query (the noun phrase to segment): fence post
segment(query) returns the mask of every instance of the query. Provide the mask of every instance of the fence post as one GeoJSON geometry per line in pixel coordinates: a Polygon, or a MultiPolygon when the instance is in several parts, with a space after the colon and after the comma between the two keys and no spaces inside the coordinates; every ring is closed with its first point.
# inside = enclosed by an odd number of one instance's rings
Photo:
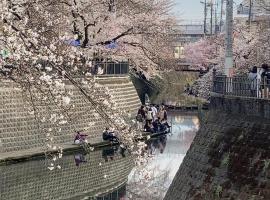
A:
{"type": "Polygon", "coordinates": [[[263,84],[263,89],[264,87],[263,92],[264,90],[263,94],[264,92],[263,97],[264,98],[268,98],[268,93],[267,89],[268,91],[267,86],[267,77],[264,77],[263,84]]]}
{"type": "Polygon", "coordinates": [[[121,76],[122,73],[122,69],[121,71],[122,67],[122,62],[119,62],[120,66],[119,64],[119,73],[121,76]]]}
{"type": "Polygon", "coordinates": [[[215,92],[216,92],[216,83],[217,85],[216,80],[216,70],[214,67],[212,74],[212,83],[213,83],[212,87],[212,91],[215,92]]]}
{"type": "Polygon", "coordinates": [[[127,75],[129,72],[129,60],[127,63],[127,67],[125,68],[127,68],[126,71],[127,75]]]}

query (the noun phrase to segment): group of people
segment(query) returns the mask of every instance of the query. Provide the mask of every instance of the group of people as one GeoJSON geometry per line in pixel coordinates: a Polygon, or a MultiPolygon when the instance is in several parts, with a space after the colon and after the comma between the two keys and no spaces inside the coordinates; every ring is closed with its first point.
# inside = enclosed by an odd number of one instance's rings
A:
{"type": "MultiPolygon", "coordinates": [[[[147,106],[142,105],[139,109],[136,117],[138,129],[142,130],[146,132],[156,133],[165,132],[169,132],[170,131],[170,127],[167,121],[168,117],[168,115],[164,105],[158,106],[159,105],[155,105],[151,104],[153,105],[147,106]]],[[[108,127],[106,127],[102,134],[102,137],[104,141],[108,141],[113,142],[120,143],[120,141],[115,132],[108,127]]],[[[86,137],[88,136],[87,134],[83,134],[82,131],[77,131],[77,132],[74,138],[74,144],[80,144],[87,143],[86,137]]]]}
{"type": "Polygon", "coordinates": [[[270,80],[270,69],[268,65],[266,64],[262,64],[261,68],[259,68],[256,66],[253,67],[250,71],[248,75],[248,78],[250,82],[250,86],[251,96],[254,97],[258,97],[269,98],[270,80]]]}
{"type": "MultiPolygon", "coordinates": [[[[115,142],[119,142],[119,138],[117,136],[114,132],[115,131],[110,130],[109,126],[108,128],[107,126],[103,132],[103,140],[108,141],[115,142]]],[[[89,135],[82,133],[82,131],[77,131],[77,132],[74,138],[74,144],[80,144],[87,143],[86,137],[89,135]]]]}
{"type": "Polygon", "coordinates": [[[155,133],[168,131],[169,133],[169,130],[168,130],[170,127],[167,121],[168,117],[167,112],[164,105],[158,106],[159,105],[155,105],[151,104],[153,105],[147,106],[142,105],[139,109],[137,113],[136,119],[137,121],[138,129],[143,130],[146,132],[148,132],[155,133]]]}

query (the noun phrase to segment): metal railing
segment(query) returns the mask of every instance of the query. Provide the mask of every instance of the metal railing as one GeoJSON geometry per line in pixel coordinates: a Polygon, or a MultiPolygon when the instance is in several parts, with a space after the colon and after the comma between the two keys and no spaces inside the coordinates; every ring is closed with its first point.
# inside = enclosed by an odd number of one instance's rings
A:
{"type": "Polygon", "coordinates": [[[111,62],[96,62],[95,61],[94,66],[92,69],[92,74],[99,75],[125,75],[129,73],[129,63],[127,62],[117,62],[119,63],[111,62]]]}
{"type": "Polygon", "coordinates": [[[254,79],[252,80],[247,77],[241,76],[231,77],[221,76],[223,75],[219,76],[214,76],[213,79],[213,92],[216,93],[225,95],[240,96],[258,98],[269,99],[270,97],[269,88],[270,90],[270,79],[267,79],[266,77],[261,80],[262,79],[254,79]]]}

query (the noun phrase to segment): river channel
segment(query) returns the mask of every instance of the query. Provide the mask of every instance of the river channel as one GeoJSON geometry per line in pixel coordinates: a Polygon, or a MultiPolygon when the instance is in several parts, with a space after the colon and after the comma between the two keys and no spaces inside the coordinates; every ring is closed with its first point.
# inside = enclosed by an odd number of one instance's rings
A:
{"type": "Polygon", "coordinates": [[[166,193],[179,167],[199,128],[199,120],[196,114],[186,114],[171,112],[169,115],[169,120],[172,125],[172,133],[166,136],[162,136],[147,143],[149,154],[149,161],[145,169],[149,176],[145,177],[148,181],[137,179],[143,173],[133,168],[132,160],[130,156],[116,147],[96,150],[87,154],[83,152],[73,152],[63,156],[57,163],[58,167],[53,170],[48,170],[49,161],[43,158],[30,160],[23,162],[3,164],[0,167],[1,176],[0,181],[0,199],[11,200],[33,200],[72,199],[77,200],[81,199],[114,200],[141,199],[162,199],[166,193]]]}

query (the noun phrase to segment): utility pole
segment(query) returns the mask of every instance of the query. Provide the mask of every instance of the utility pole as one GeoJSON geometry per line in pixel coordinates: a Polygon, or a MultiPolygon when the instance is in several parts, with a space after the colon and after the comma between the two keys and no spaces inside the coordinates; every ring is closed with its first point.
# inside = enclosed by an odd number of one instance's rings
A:
{"type": "Polygon", "coordinates": [[[211,31],[210,29],[211,36],[213,33],[213,0],[211,0],[210,4],[211,8],[211,16],[210,21],[211,31]]]}
{"type": "Polygon", "coordinates": [[[204,35],[208,34],[207,33],[207,23],[206,25],[207,21],[207,0],[203,1],[205,2],[201,1],[199,2],[202,4],[204,4],[204,35]]]}
{"type": "Polygon", "coordinates": [[[223,16],[223,10],[224,0],[221,0],[221,7],[220,20],[220,28],[219,29],[221,33],[222,30],[223,16]]]}
{"type": "Polygon", "coordinates": [[[218,21],[217,16],[218,2],[218,0],[215,5],[215,27],[214,25],[215,29],[215,34],[217,34],[218,30],[217,23],[218,25],[218,23],[217,19],[218,21]]]}
{"type": "Polygon", "coordinates": [[[204,33],[206,36],[207,32],[206,24],[207,16],[207,4],[206,0],[205,0],[204,5],[204,33]]]}
{"type": "Polygon", "coordinates": [[[249,26],[251,26],[252,14],[253,0],[249,0],[249,16],[248,20],[249,26]]]}
{"type": "Polygon", "coordinates": [[[225,75],[229,76],[230,78],[233,74],[233,0],[227,0],[226,9],[226,45],[225,64],[225,75]]]}

